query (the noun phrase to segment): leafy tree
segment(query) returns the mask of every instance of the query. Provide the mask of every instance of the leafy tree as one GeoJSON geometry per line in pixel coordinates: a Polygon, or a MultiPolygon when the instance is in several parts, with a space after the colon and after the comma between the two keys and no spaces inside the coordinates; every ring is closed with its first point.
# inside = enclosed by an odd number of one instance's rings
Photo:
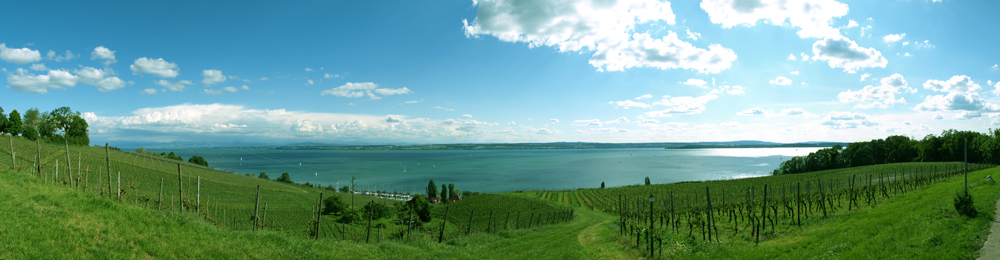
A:
{"type": "Polygon", "coordinates": [[[448,192],[449,196],[453,196],[458,195],[455,191],[453,183],[449,183],[448,186],[448,192]]]}
{"type": "Polygon", "coordinates": [[[381,203],[375,203],[375,201],[371,201],[362,207],[362,216],[366,219],[370,217],[373,219],[379,219],[390,216],[392,212],[391,208],[381,203]]]}
{"type": "Polygon", "coordinates": [[[437,197],[438,191],[437,192],[437,187],[433,180],[434,179],[431,179],[426,189],[426,191],[428,198],[433,198],[437,197]]]}
{"type": "Polygon", "coordinates": [[[183,161],[183,158],[174,154],[174,152],[171,152],[165,156],[169,159],[172,159],[180,161],[183,161]]]}
{"type": "Polygon", "coordinates": [[[350,192],[350,187],[345,185],[346,186],[343,186],[338,190],[343,193],[346,193],[350,192]]]}
{"type": "Polygon", "coordinates": [[[284,172],[280,177],[276,179],[276,181],[288,183],[294,183],[291,179],[289,174],[288,172],[284,172]]]}
{"type": "Polygon", "coordinates": [[[27,125],[23,125],[22,127],[22,131],[21,135],[25,137],[30,140],[34,141],[38,139],[38,133],[34,126],[27,125]]]}
{"type": "Polygon", "coordinates": [[[330,196],[325,198],[323,202],[323,206],[322,213],[327,215],[336,213],[340,213],[347,209],[347,206],[339,196],[330,196]]]}
{"type": "Polygon", "coordinates": [[[266,180],[270,180],[268,175],[264,172],[260,172],[258,176],[258,178],[264,179],[266,180]]]}
{"type": "Polygon", "coordinates": [[[203,157],[197,156],[193,156],[187,161],[190,163],[191,163],[204,166],[204,167],[208,167],[208,163],[207,162],[203,157]]]}
{"type": "Polygon", "coordinates": [[[445,204],[450,197],[450,196],[448,192],[447,186],[446,184],[442,184],[441,195],[441,202],[445,204]]]}
{"type": "Polygon", "coordinates": [[[0,107],[0,133],[7,133],[6,127],[7,129],[7,123],[8,119],[7,118],[4,114],[4,111],[2,107],[0,107]]]}
{"type": "Polygon", "coordinates": [[[605,189],[605,182],[602,182],[600,187],[603,189],[604,187],[605,189]]]}
{"type": "Polygon", "coordinates": [[[416,194],[410,199],[412,200],[407,201],[407,206],[415,211],[414,212],[422,222],[428,222],[431,220],[430,209],[430,204],[422,194],[416,194]]]}
{"type": "Polygon", "coordinates": [[[336,221],[339,223],[352,223],[361,220],[361,217],[357,209],[349,208],[348,208],[343,211],[341,218],[336,221]]]}
{"type": "Polygon", "coordinates": [[[9,115],[9,119],[6,123],[5,131],[13,136],[17,136],[19,134],[23,131],[22,126],[22,121],[21,116],[16,109],[11,111],[9,115]]]}
{"type": "Polygon", "coordinates": [[[651,183],[649,177],[647,176],[644,181],[645,185],[651,185],[651,183]]]}

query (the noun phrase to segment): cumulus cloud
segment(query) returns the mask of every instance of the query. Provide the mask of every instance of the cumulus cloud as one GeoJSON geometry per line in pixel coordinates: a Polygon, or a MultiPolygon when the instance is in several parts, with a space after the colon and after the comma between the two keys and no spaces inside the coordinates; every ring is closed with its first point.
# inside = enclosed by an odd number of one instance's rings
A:
{"type": "Polygon", "coordinates": [[[626,124],[630,123],[630,121],[627,117],[623,116],[619,118],[614,120],[603,122],[606,124],[626,124]]]}
{"type": "Polygon", "coordinates": [[[828,61],[829,66],[833,68],[841,68],[846,72],[853,73],[862,68],[885,67],[888,63],[881,53],[873,48],[866,48],[860,47],[853,41],[844,37],[838,36],[835,37],[825,38],[814,43],[812,47],[813,55],[813,60],[823,60],[828,61]]]}
{"type": "Polygon", "coordinates": [[[796,60],[796,56],[793,54],[789,54],[788,58],[786,59],[789,60],[796,60]]]}
{"type": "Polygon", "coordinates": [[[158,90],[157,89],[149,88],[141,91],[140,92],[141,95],[154,95],[158,94],[158,90]]]}
{"type": "Polygon", "coordinates": [[[836,111],[832,111],[826,115],[820,124],[833,129],[848,129],[862,127],[873,127],[881,124],[870,120],[868,115],[861,113],[844,112],[836,111]]]}
{"type": "Polygon", "coordinates": [[[161,58],[155,59],[151,59],[144,57],[135,60],[134,64],[130,65],[130,69],[132,70],[134,75],[147,74],[162,78],[173,78],[179,75],[179,67],[174,63],[168,62],[161,58]]]}
{"type": "Polygon", "coordinates": [[[321,92],[321,95],[332,95],[337,97],[356,98],[367,96],[371,100],[378,100],[382,98],[382,96],[406,94],[413,93],[412,91],[405,87],[396,89],[382,88],[378,88],[379,85],[371,82],[355,83],[349,82],[344,85],[321,92]]]}
{"type": "Polygon", "coordinates": [[[391,123],[397,123],[402,122],[402,120],[396,117],[390,116],[388,116],[385,121],[391,123]]]}
{"type": "Polygon", "coordinates": [[[702,96],[694,97],[686,96],[676,97],[672,97],[668,95],[664,96],[661,100],[652,104],[655,106],[667,106],[668,108],[663,110],[647,112],[645,115],[651,117],[670,117],[674,115],[682,115],[699,114],[705,110],[705,104],[709,101],[718,98],[718,96],[710,93],[702,96]]]}
{"type": "Polygon", "coordinates": [[[635,98],[637,100],[648,98],[650,98],[653,96],[650,94],[646,94],[635,98]]]}
{"type": "Polygon", "coordinates": [[[433,107],[436,109],[439,109],[447,111],[454,111],[454,109],[452,109],[444,107],[438,106],[433,107]]]}
{"type": "Polygon", "coordinates": [[[35,63],[30,66],[30,69],[36,71],[46,71],[51,70],[44,65],[45,64],[39,63],[35,63]]]}
{"type": "Polygon", "coordinates": [[[70,51],[68,50],[62,55],[57,55],[55,51],[50,50],[47,54],[46,57],[47,59],[52,60],[59,62],[66,61],[76,58],[77,58],[81,55],[78,54],[74,54],[70,51]]]}
{"type": "Polygon", "coordinates": [[[219,95],[223,93],[223,91],[222,90],[204,89],[204,93],[214,95],[219,95]]]}
{"type": "Polygon", "coordinates": [[[550,123],[555,124],[553,123],[558,123],[561,121],[558,119],[550,119],[549,122],[550,123]]]}
{"type": "Polygon", "coordinates": [[[573,122],[573,126],[603,126],[604,122],[603,124],[599,119],[589,119],[585,120],[574,120],[573,122]]]}
{"type": "Polygon", "coordinates": [[[756,107],[748,109],[738,112],[737,111],[737,115],[743,116],[762,117],[767,116],[773,113],[772,111],[766,110],[759,107],[756,107]]]}
{"type": "Polygon", "coordinates": [[[469,114],[465,114],[460,117],[464,118],[473,118],[473,116],[469,114]]]}
{"type": "Polygon", "coordinates": [[[185,89],[185,85],[189,85],[194,84],[190,81],[186,80],[182,80],[175,83],[171,83],[168,81],[162,79],[153,83],[157,85],[173,91],[181,91],[185,89]]]}
{"type": "Polygon", "coordinates": [[[719,86],[717,89],[712,91],[712,93],[724,93],[734,95],[738,95],[743,94],[745,93],[744,88],[744,87],[737,85],[730,86],[728,85],[722,85],[724,86],[719,86]]]}
{"type": "Polygon", "coordinates": [[[690,69],[705,73],[717,73],[730,67],[736,56],[734,52],[717,44],[710,45],[708,49],[701,49],[679,39],[677,34],[671,31],[665,37],[655,38],[647,33],[633,33],[637,25],[660,21],[675,24],[675,17],[669,3],[652,0],[627,0],[609,3],[593,1],[520,1],[512,2],[492,0],[474,2],[478,9],[476,18],[471,22],[463,20],[466,37],[492,36],[506,42],[525,42],[531,47],[548,46],[557,48],[561,52],[595,51],[589,63],[600,71],[619,71],[634,67],[643,67],[663,69],[690,69]]]}
{"type": "Polygon", "coordinates": [[[98,46],[92,51],[91,56],[91,60],[96,60],[100,59],[105,61],[102,63],[106,66],[117,62],[115,56],[115,52],[103,46],[98,46]]]}
{"type": "Polygon", "coordinates": [[[202,83],[208,86],[220,83],[225,82],[227,78],[221,71],[212,69],[210,70],[203,70],[202,74],[203,78],[202,83]]]}
{"type": "Polygon", "coordinates": [[[892,106],[896,103],[906,103],[905,99],[901,97],[897,99],[894,95],[906,92],[915,93],[917,90],[908,86],[906,81],[903,76],[897,73],[880,80],[881,85],[877,86],[869,85],[860,90],[855,91],[847,90],[838,94],[839,101],[844,103],[853,102],[862,102],[854,106],[856,108],[867,109],[876,107],[881,108],[887,108],[892,106]]]}
{"type": "Polygon", "coordinates": [[[889,34],[883,37],[883,41],[890,44],[901,40],[905,37],[906,34],[904,33],[900,34],[889,34]]]}
{"type": "Polygon", "coordinates": [[[688,38],[697,41],[701,36],[701,34],[699,33],[690,31],[690,29],[686,29],[687,37],[688,38]]]}
{"type": "Polygon", "coordinates": [[[7,48],[5,43],[0,43],[0,60],[21,65],[22,64],[30,63],[40,61],[41,57],[40,52],[36,50],[32,50],[28,48],[7,48]]]}
{"type": "Polygon", "coordinates": [[[770,79],[770,84],[779,85],[788,85],[792,84],[792,80],[786,77],[782,76],[777,76],[775,79],[771,80],[770,79]]]}
{"type": "Polygon", "coordinates": [[[866,78],[872,75],[868,73],[864,73],[866,74],[861,75],[860,81],[865,81],[866,78]]]}
{"type": "MultiPolygon", "coordinates": [[[[944,111],[989,112],[1000,112],[1000,105],[989,103],[982,99],[978,91],[983,88],[973,81],[970,77],[963,75],[956,75],[946,81],[936,80],[928,80],[923,84],[924,88],[938,92],[944,92],[947,94],[932,95],[928,95],[922,103],[917,105],[914,109],[920,111],[944,111]]],[[[963,114],[963,117],[968,117],[969,114],[963,114]]]]}
{"type": "Polygon", "coordinates": [[[72,87],[77,84],[79,77],[69,72],[62,70],[49,70],[47,74],[43,75],[35,75],[22,68],[17,68],[14,73],[8,74],[7,79],[9,84],[7,87],[15,91],[24,92],[29,92],[39,94],[43,94],[47,93],[49,89],[59,89],[65,87],[72,87]]]}
{"type": "Polygon", "coordinates": [[[799,28],[798,35],[803,38],[821,38],[839,36],[839,30],[830,26],[833,18],[841,17],[847,14],[849,9],[847,5],[833,0],[768,1],[752,0],[706,0],[701,2],[700,7],[707,12],[711,21],[716,24],[720,24],[724,28],[731,28],[739,25],[754,26],[759,19],[774,25],[784,25],[787,19],[789,25],[799,28]]]}
{"type": "Polygon", "coordinates": [[[691,78],[686,81],[680,83],[682,84],[700,87],[701,88],[707,88],[706,84],[708,83],[704,80],[691,78]]]}
{"type": "Polygon", "coordinates": [[[645,103],[632,101],[633,100],[626,100],[622,101],[610,101],[609,104],[616,104],[617,108],[619,108],[628,109],[632,107],[647,108],[651,107],[651,105],[645,103]]]}
{"type": "Polygon", "coordinates": [[[324,77],[325,79],[336,78],[341,78],[341,75],[337,74],[324,73],[324,77]]]}
{"type": "Polygon", "coordinates": [[[819,116],[808,112],[801,108],[787,108],[789,109],[784,109],[780,111],[780,115],[784,117],[797,118],[802,118],[817,117],[819,116]]]}

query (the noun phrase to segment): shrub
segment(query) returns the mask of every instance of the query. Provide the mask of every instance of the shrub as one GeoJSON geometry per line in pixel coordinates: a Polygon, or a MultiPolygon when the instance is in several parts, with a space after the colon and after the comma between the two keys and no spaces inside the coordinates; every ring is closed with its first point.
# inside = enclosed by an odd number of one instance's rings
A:
{"type": "Polygon", "coordinates": [[[953,200],[956,211],[960,214],[967,217],[974,218],[976,217],[978,213],[974,207],[973,199],[971,195],[965,191],[961,193],[957,194],[953,200]]]}

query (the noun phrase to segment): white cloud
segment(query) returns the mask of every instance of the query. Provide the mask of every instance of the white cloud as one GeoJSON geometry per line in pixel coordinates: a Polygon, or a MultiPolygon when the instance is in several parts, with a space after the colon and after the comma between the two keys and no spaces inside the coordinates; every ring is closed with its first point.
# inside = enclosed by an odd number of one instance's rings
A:
{"type": "Polygon", "coordinates": [[[151,59],[144,57],[135,60],[134,64],[130,65],[130,69],[132,70],[134,75],[145,74],[151,74],[157,77],[164,78],[173,78],[179,75],[179,67],[174,63],[168,62],[161,58],[155,59],[151,59]]]}
{"type": "Polygon", "coordinates": [[[972,93],[980,90],[981,86],[972,81],[971,78],[965,75],[955,75],[947,81],[933,80],[929,80],[924,83],[923,88],[939,92],[949,92],[972,93]]]}
{"type": "Polygon", "coordinates": [[[909,87],[903,76],[897,73],[880,80],[881,85],[877,86],[869,85],[858,91],[847,90],[838,94],[839,101],[844,103],[851,102],[863,102],[854,106],[857,108],[866,109],[875,107],[882,108],[887,108],[892,106],[896,103],[906,103],[905,99],[901,97],[897,99],[894,95],[904,92],[916,93],[917,89],[909,87]]]}
{"type": "MultiPolygon", "coordinates": [[[[923,88],[939,92],[945,92],[948,94],[942,95],[930,95],[926,96],[924,102],[916,106],[913,110],[924,111],[950,111],[983,112],[1000,112],[1000,105],[989,103],[982,99],[978,91],[982,89],[981,86],[972,81],[970,77],[963,75],[955,75],[947,81],[933,80],[929,80],[924,83],[923,88]]],[[[972,114],[965,113],[962,117],[967,117],[972,114]]]]}
{"type": "Polygon", "coordinates": [[[573,126],[603,126],[604,123],[597,119],[589,119],[587,120],[574,120],[573,122],[573,126]]]}
{"type": "Polygon", "coordinates": [[[466,37],[493,36],[504,42],[525,42],[530,47],[549,46],[557,48],[559,52],[595,51],[589,63],[600,71],[619,71],[634,67],[643,67],[663,69],[690,69],[705,73],[717,73],[730,67],[736,56],[732,51],[717,44],[710,45],[708,49],[701,49],[679,39],[676,33],[669,31],[666,37],[655,39],[647,33],[633,33],[638,25],[660,21],[673,25],[675,18],[669,3],[652,0],[626,0],[615,3],[584,1],[579,2],[559,1],[525,1],[521,2],[485,1],[473,1],[478,8],[476,19],[471,22],[463,20],[466,37]]]}
{"type": "Polygon", "coordinates": [[[202,84],[208,86],[220,83],[225,82],[227,78],[221,71],[212,69],[213,70],[203,70],[202,76],[203,76],[202,84]]]}
{"type": "Polygon", "coordinates": [[[801,60],[806,61],[804,60],[808,60],[809,56],[804,53],[800,53],[801,59],[801,60]]]}
{"type": "Polygon", "coordinates": [[[344,85],[321,92],[321,95],[332,95],[337,97],[356,98],[367,96],[372,100],[378,100],[382,98],[382,96],[406,94],[413,93],[412,91],[405,87],[396,89],[383,88],[379,88],[378,84],[370,82],[356,83],[349,82],[344,85]]]}
{"type": "Polygon", "coordinates": [[[444,107],[438,106],[433,107],[436,109],[439,109],[447,111],[454,111],[454,109],[452,109],[444,107]]]}
{"type": "Polygon", "coordinates": [[[712,93],[697,97],[684,96],[676,97],[664,96],[662,100],[654,103],[653,106],[660,105],[669,107],[668,109],[648,112],[644,115],[651,117],[670,117],[674,115],[682,115],[699,114],[705,110],[705,103],[711,100],[718,98],[718,96],[712,93]]]}
{"type": "Polygon", "coordinates": [[[59,62],[71,60],[79,57],[81,55],[77,54],[73,54],[71,51],[67,50],[64,54],[65,55],[56,55],[55,51],[50,50],[47,54],[46,57],[47,59],[52,60],[59,62]]]}
{"type": "Polygon", "coordinates": [[[117,62],[115,56],[115,52],[103,46],[98,46],[92,51],[91,56],[92,54],[91,60],[95,60],[100,59],[104,60],[104,65],[109,65],[117,62]]]}
{"type": "Polygon", "coordinates": [[[701,36],[701,34],[699,33],[690,31],[690,29],[686,29],[687,37],[688,38],[697,41],[701,36]]]}
{"type": "Polygon", "coordinates": [[[63,70],[49,70],[46,75],[35,75],[22,68],[17,68],[14,73],[8,74],[7,79],[9,84],[7,87],[15,91],[24,92],[30,92],[38,94],[43,94],[47,93],[48,89],[59,89],[65,87],[72,87],[77,84],[79,77],[63,70]]]}
{"type": "Polygon", "coordinates": [[[157,89],[149,88],[141,91],[140,92],[141,95],[154,95],[158,94],[158,90],[157,89]]]}
{"type": "Polygon", "coordinates": [[[872,75],[868,73],[864,73],[866,74],[861,75],[860,81],[865,81],[866,78],[872,75]]]}
{"type": "Polygon", "coordinates": [[[849,9],[847,5],[833,0],[768,1],[750,0],[733,1],[729,0],[704,0],[700,5],[708,14],[711,21],[716,24],[721,24],[723,28],[731,28],[739,25],[754,26],[758,20],[764,20],[774,25],[784,25],[786,20],[791,26],[799,28],[798,35],[802,38],[818,38],[833,37],[839,35],[839,30],[830,26],[833,18],[841,17],[847,14],[849,9]]]}
{"type": "Polygon", "coordinates": [[[517,124],[513,121],[511,121],[506,124],[508,125],[513,125],[517,124]]]}
{"type": "Polygon", "coordinates": [[[802,118],[817,117],[819,116],[808,112],[801,108],[787,108],[789,109],[784,109],[780,111],[780,115],[784,117],[797,118],[802,118]]]}
{"type": "Polygon", "coordinates": [[[39,63],[35,63],[30,66],[30,69],[36,71],[46,71],[51,70],[44,65],[45,64],[39,63]]]}
{"type": "Polygon", "coordinates": [[[311,72],[315,70],[312,69],[307,67],[306,69],[305,67],[305,71],[307,72],[311,72]]]}
{"type": "Polygon", "coordinates": [[[41,60],[40,52],[36,50],[32,50],[28,48],[7,48],[5,43],[0,43],[0,59],[6,62],[14,63],[19,65],[29,63],[36,62],[41,60]]]}
{"type": "Polygon", "coordinates": [[[996,64],[994,64],[991,68],[991,69],[996,70],[1000,69],[1000,65],[996,64]]]}
{"type": "Polygon", "coordinates": [[[883,41],[890,44],[901,40],[905,37],[906,34],[904,33],[900,34],[889,34],[883,37],[883,41]]]}
{"type": "Polygon", "coordinates": [[[791,71],[790,74],[795,75],[799,75],[799,71],[791,71]]]}
{"type": "Polygon", "coordinates": [[[873,48],[867,48],[859,47],[853,40],[838,36],[839,37],[825,38],[814,43],[813,48],[813,60],[824,60],[828,61],[829,66],[833,68],[843,68],[845,72],[853,73],[862,68],[885,67],[888,63],[881,53],[873,48]]]}
{"type": "Polygon", "coordinates": [[[603,122],[606,124],[626,124],[630,123],[630,121],[627,117],[623,116],[619,118],[614,120],[603,122]]]}
{"type": "Polygon", "coordinates": [[[181,91],[185,89],[185,85],[189,85],[194,84],[190,81],[186,80],[182,80],[175,83],[170,83],[169,81],[161,79],[161,80],[153,83],[157,85],[173,91],[181,91]]]}
{"type": "Polygon", "coordinates": [[[549,123],[554,123],[552,124],[556,123],[558,123],[561,121],[558,119],[551,119],[550,118],[549,123]]]}
{"type": "Polygon", "coordinates": [[[403,102],[406,104],[414,104],[423,102],[423,99],[419,100],[415,100],[407,101],[403,102]]]}
{"type": "Polygon", "coordinates": [[[650,94],[646,94],[635,98],[637,100],[648,98],[650,98],[653,96],[650,94]]]}
{"type": "MultiPolygon", "coordinates": [[[[110,91],[122,88],[126,86],[126,82],[117,77],[107,77],[93,84],[99,91],[104,92],[110,91]]],[[[128,83],[132,83],[131,81],[128,83]]]]}
{"type": "Polygon", "coordinates": [[[848,25],[847,25],[842,28],[851,28],[859,26],[859,25],[856,21],[852,19],[851,21],[850,19],[848,25]]]}
{"type": "Polygon", "coordinates": [[[230,86],[223,88],[222,91],[226,91],[228,92],[235,93],[239,90],[237,88],[230,86]]]}
{"type": "Polygon", "coordinates": [[[933,119],[938,120],[943,119],[943,116],[940,114],[936,114],[933,118],[933,119]]]}
{"type": "Polygon", "coordinates": [[[632,107],[647,108],[651,107],[651,105],[645,103],[632,101],[633,100],[626,100],[622,101],[612,101],[608,103],[611,104],[616,104],[617,108],[619,107],[624,109],[628,109],[632,107]]]}
{"type": "Polygon", "coordinates": [[[313,85],[314,83],[314,81],[310,79],[307,79],[307,85],[313,85]]]}
{"type": "Polygon", "coordinates": [[[714,90],[710,93],[725,93],[733,95],[738,95],[743,94],[745,93],[744,88],[744,87],[737,85],[730,86],[726,85],[719,86],[718,90],[714,90]]]}
{"type": "Polygon", "coordinates": [[[791,80],[786,77],[782,76],[779,76],[774,79],[775,80],[770,80],[770,84],[781,85],[788,85],[792,84],[792,80],[791,80]]]}
{"type": "Polygon", "coordinates": [[[842,112],[836,111],[830,111],[821,121],[821,125],[834,129],[848,129],[862,127],[872,127],[882,125],[877,122],[871,121],[867,115],[863,113],[842,112]]]}
{"type": "Polygon", "coordinates": [[[983,116],[982,112],[976,111],[961,111],[961,112],[957,114],[952,118],[954,119],[965,120],[978,118],[983,116]]]}
{"type": "Polygon", "coordinates": [[[920,48],[928,48],[928,49],[937,47],[935,45],[930,43],[929,40],[925,40],[921,42],[915,41],[914,42],[915,47],[920,48]]]}
{"type": "Polygon", "coordinates": [[[786,59],[791,60],[796,60],[796,58],[794,54],[789,54],[788,58],[786,59]]]}
{"type": "Polygon", "coordinates": [[[204,93],[214,95],[219,95],[223,93],[223,91],[222,90],[204,89],[204,93]]]}
{"type": "Polygon", "coordinates": [[[1000,82],[996,82],[996,84],[994,86],[993,94],[996,95],[1000,96],[1000,82]]]}
{"type": "Polygon", "coordinates": [[[760,117],[767,116],[773,113],[773,112],[759,107],[756,107],[748,109],[738,112],[737,111],[737,115],[743,116],[747,116],[760,117]]]}
{"type": "Polygon", "coordinates": [[[342,76],[338,74],[334,74],[324,73],[324,78],[326,79],[335,78],[339,78],[342,76]]]}
{"type": "Polygon", "coordinates": [[[266,81],[269,80],[267,77],[263,77],[259,79],[262,81],[266,81]]]}
{"type": "Polygon", "coordinates": [[[464,118],[473,118],[473,116],[469,114],[465,114],[460,117],[464,118]]]}
{"type": "Polygon", "coordinates": [[[680,83],[682,84],[700,87],[703,88],[707,88],[706,84],[707,82],[703,80],[691,78],[686,81],[680,83]]]}
{"type": "Polygon", "coordinates": [[[385,121],[391,123],[397,123],[402,122],[402,120],[398,118],[392,116],[388,116],[385,121]]]}

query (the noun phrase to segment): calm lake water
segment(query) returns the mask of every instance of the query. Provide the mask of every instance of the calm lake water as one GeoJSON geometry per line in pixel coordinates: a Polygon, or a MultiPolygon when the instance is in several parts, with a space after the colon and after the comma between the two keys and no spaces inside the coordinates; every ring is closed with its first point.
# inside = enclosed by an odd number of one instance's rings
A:
{"type": "Polygon", "coordinates": [[[541,150],[377,151],[301,150],[220,149],[164,150],[187,158],[193,155],[203,156],[214,169],[233,170],[240,174],[265,172],[273,179],[288,171],[294,182],[341,186],[350,185],[351,176],[355,176],[358,189],[423,193],[430,179],[434,179],[439,186],[443,183],[454,183],[456,189],[485,192],[496,192],[522,190],[555,190],[599,187],[602,181],[609,187],[639,184],[648,176],[652,183],[671,183],[675,182],[745,178],[769,175],[781,162],[795,156],[806,155],[822,148],[731,148],[727,149],[596,149],[541,150]]]}

